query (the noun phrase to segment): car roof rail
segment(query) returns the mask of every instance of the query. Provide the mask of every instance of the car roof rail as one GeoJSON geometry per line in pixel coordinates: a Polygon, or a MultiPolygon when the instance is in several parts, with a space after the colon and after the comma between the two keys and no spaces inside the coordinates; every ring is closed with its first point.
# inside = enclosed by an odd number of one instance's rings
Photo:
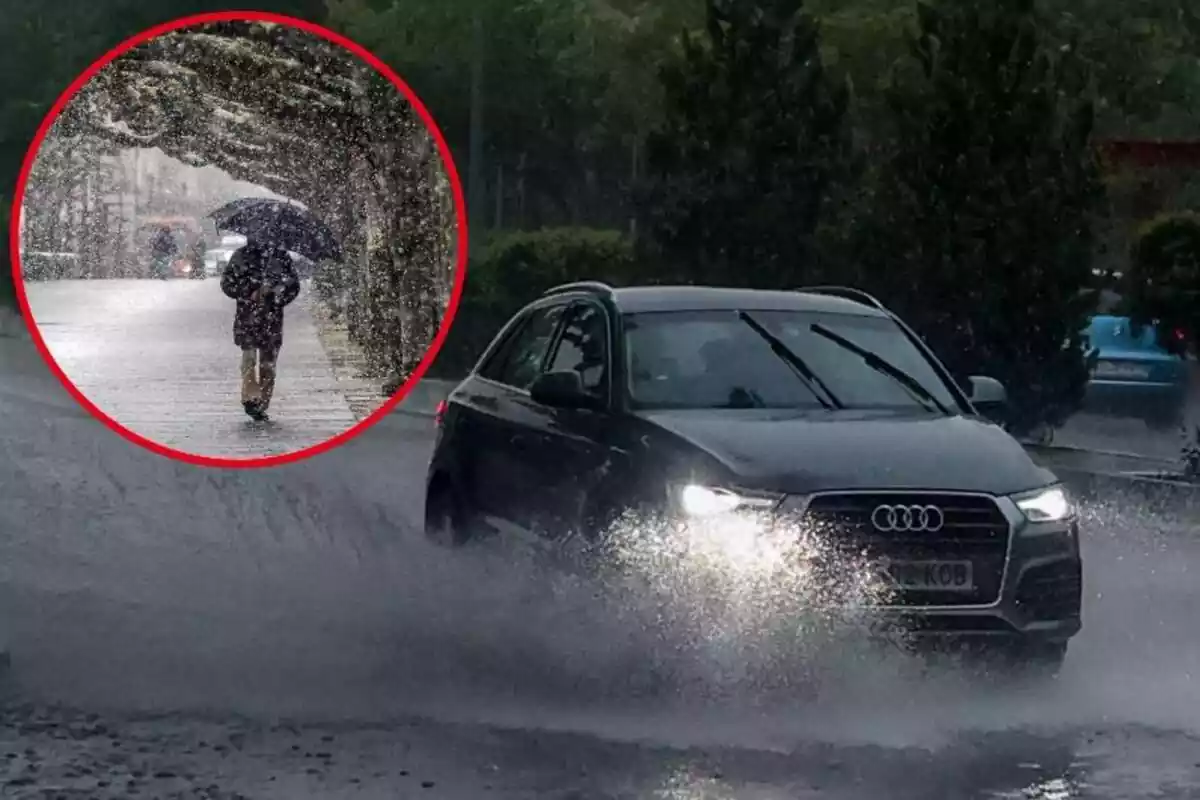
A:
{"type": "Polygon", "coordinates": [[[806,293],[833,296],[855,301],[882,311],[888,310],[884,304],[872,295],[862,290],[851,287],[837,286],[814,286],[800,288],[795,291],[806,293]]]}
{"type": "Polygon", "coordinates": [[[575,292],[585,292],[604,295],[611,295],[614,290],[611,286],[605,283],[597,281],[578,281],[550,288],[543,293],[543,297],[575,292]]]}

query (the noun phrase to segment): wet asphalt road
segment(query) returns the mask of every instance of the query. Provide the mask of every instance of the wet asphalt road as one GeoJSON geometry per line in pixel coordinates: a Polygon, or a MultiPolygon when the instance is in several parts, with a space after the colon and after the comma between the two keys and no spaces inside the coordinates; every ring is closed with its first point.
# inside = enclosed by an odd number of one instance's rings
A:
{"type": "Polygon", "coordinates": [[[1200,796],[1200,615],[1198,519],[1189,512],[1149,517],[1118,497],[1088,508],[1086,623],[1058,687],[1001,686],[949,672],[920,673],[914,664],[834,635],[801,652],[805,667],[786,685],[752,686],[731,666],[767,657],[747,609],[702,621],[711,635],[674,660],[659,651],[680,643],[634,607],[616,615],[587,586],[549,580],[483,554],[452,556],[424,545],[418,533],[422,476],[431,436],[426,420],[396,414],[348,446],[295,466],[235,473],[180,465],[128,445],[79,410],[48,374],[28,345],[0,339],[0,627],[14,657],[0,719],[0,795],[8,797],[499,798],[747,798],[1187,798],[1200,796]],[[648,696],[635,690],[654,662],[687,674],[648,696]]]}
{"type": "Polygon", "coordinates": [[[200,280],[69,280],[26,283],[26,290],[38,329],[60,367],[83,394],[119,424],[151,440],[175,449],[206,456],[241,458],[291,452],[320,443],[351,428],[356,420],[322,350],[304,293],[288,307],[271,423],[252,423],[240,409],[240,351],[232,342],[233,301],[224,296],[216,279],[200,280]]]}

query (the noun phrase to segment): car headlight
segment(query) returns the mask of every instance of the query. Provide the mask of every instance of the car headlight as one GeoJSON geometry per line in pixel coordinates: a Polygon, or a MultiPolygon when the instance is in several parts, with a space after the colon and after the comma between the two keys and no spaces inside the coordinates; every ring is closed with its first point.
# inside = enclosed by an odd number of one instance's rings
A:
{"type": "Polygon", "coordinates": [[[1075,512],[1074,506],[1066,491],[1060,486],[1052,486],[1015,496],[1013,500],[1029,522],[1037,523],[1042,522],[1057,522],[1065,520],[1073,516],[1075,512]]]}
{"type": "Polygon", "coordinates": [[[741,509],[767,510],[776,506],[782,497],[777,496],[739,491],[722,488],[689,483],[673,487],[673,496],[677,507],[685,516],[695,518],[708,517],[741,509]]]}

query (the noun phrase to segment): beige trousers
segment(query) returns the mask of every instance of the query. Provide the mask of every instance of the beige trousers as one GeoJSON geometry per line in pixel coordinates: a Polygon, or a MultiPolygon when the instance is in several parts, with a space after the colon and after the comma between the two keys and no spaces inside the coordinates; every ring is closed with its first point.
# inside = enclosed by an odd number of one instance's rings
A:
{"type": "Polygon", "coordinates": [[[264,412],[269,406],[274,390],[276,375],[276,363],[278,351],[254,348],[248,348],[242,350],[241,370],[242,380],[241,397],[243,404],[256,401],[264,412]]]}

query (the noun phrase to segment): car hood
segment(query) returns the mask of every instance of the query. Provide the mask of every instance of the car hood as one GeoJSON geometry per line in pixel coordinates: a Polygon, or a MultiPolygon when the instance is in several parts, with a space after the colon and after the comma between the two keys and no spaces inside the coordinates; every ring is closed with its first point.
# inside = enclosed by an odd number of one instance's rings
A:
{"type": "Polygon", "coordinates": [[[760,410],[706,411],[659,411],[642,413],[641,418],[707,452],[732,473],[733,478],[745,487],[796,494],[842,489],[931,489],[1006,494],[1037,488],[1055,481],[1052,473],[1036,465],[1018,442],[997,425],[969,417],[870,411],[813,412],[760,410]]]}

